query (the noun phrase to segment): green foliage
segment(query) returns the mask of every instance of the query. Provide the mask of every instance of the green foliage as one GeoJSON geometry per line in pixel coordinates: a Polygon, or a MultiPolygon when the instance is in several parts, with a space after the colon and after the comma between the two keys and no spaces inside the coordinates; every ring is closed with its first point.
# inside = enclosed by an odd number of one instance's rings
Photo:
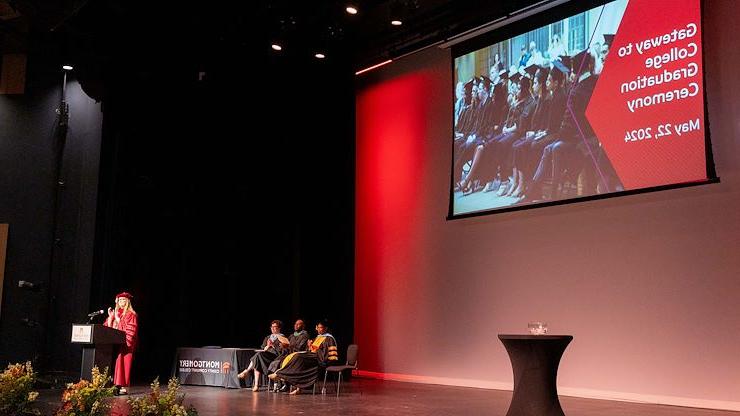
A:
{"type": "Polygon", "coordinates": [[[166,391],[161,392],[158,377],[151,385],[151,392],[143,397],[131,398],[127,400],[130,407],[129,416],[198,416],[197,410],[192,406],[185,408],[182,403],[184,399],[184,394],[179,394],[180,385],[177,379],[173,378],[169,380],[166,391]]]}
{"type": "Polygon", "coordinates": [[[10,364],[0,375],[0,415],[7,415],[11,416],[24,415],[40,415],[39,410],[31,407],[38,396],[38,392],[32,391],[36,376],[30,361],[23,364],[10,364]]]}
{"type": "Polygon", "coordinates": [[[57,411],[56,416],[105,416],[109,414],[111,404],[109,399],[114,395],[114,387],[106,387],[110,381],[107,368],[101,374],[96,366],[92,370],[92,381],[82,380],[77,383],[68,385],[62,396],[62,404],[59,410],[57,411]]]}

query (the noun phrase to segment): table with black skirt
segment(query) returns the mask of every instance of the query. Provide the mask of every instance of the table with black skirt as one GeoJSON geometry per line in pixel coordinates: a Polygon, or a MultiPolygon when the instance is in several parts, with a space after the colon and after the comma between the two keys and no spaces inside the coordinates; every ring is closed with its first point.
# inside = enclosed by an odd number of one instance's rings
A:
{"type": "Polygon", "coordinates": [[[513,370],[514,384],[512,399],[506,416],[565,416],[558,398],[556,382],[559,363],[563,353],[574,337],[569,335],[500,335],[499,337],[509,355],[513,370]]]}
{"type": "MultiPolygon", "coordinates": [[[[178,379],[181,384],[194,385],[215,386],[227,388],[239,388],[244,386],[237,377],[239,372],[247,367],[251,358],[257,350],[252,348],[177,348],[173,365],[172,376],[178,379]]],[[[244,384],[249,385],[249,380],[244,384]]]]}

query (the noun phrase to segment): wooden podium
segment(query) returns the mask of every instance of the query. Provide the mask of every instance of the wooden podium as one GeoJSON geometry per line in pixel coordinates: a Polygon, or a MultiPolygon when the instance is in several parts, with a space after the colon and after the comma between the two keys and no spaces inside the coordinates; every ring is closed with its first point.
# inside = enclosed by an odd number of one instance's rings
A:
{"type": "Polygon", "coordinates": [[[124,345],[126,341],[125,332],[102,325],[98,324],[74,324],[72,330],[71,343],[76,344],[81,344],[83,348],[81,371],[81,379],[91,380],[92,367],[97,366],[102,371],[107,367],[109,370],[109,375],[113,376],[114,368],[114,355],[117,351],[119,345],[124,345]]]}

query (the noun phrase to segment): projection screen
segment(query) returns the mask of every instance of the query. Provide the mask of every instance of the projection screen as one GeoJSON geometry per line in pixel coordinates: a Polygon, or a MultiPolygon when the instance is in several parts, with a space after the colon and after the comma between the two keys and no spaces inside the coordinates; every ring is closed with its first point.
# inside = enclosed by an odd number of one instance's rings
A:
{"type": "Polygon", "coordinates": [[[524,21],[516,27],[454,48],[454,126],[449,218],[598,198],[716,181],[706,120],[700,0],[618,0],[579,10],[573,8],[524,21]]]}

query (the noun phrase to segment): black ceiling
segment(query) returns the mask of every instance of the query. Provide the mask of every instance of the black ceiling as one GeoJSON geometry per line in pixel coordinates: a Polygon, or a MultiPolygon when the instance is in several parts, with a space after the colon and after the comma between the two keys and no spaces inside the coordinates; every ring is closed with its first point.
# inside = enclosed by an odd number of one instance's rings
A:
{"type": "Polygon", "coordinates": [[[349,1],[327,0],[286,0],[185,2],[140,0],[0,0],[0,10],[5,10],[7,17],[0,20],[1,48],[3,52],[23,49],[29,38],[63,37],[64,41],[59,54],[101,61],[143,56],[155,57],[182,52],[205,62],[215,54],[231,54],[258,59],[266,54],[277,54],[269,49],[272,42],[281,42],[284,48],[280,56],[304,57],[308,63],[319,50],[327,55],[327,59],[341,60],[356,69],[407,53],[440,41],[541,1],[531,0],[370,0],[353,1],[361,12],[353,16],[344,11],[349,1]],[[391,18],[400,18],[404,24],[398,27],[390,25],[391,18]]]}
{"type": "Polygon", "coordinates": [[[426,0],[327,1],[270,0],[259,2],[260,8],[257,12],[258,20],[257,24],[263,44],[267,46],[272,41],[281,41],[286,46],[285,53],[312,55],[314,50],[327,50],[327,55],[338,55],[349,59],[355,68],[359,68],[390,58],[397,57],[445,39],[542,1],[536,0],[426,0]],[[350,3],[359,7],[360,13],[353,16],[346,13],[344,8],[350,3]],[[404,25],[394,26],[389,23],[393,19],[401,19],[404,25]]]}

